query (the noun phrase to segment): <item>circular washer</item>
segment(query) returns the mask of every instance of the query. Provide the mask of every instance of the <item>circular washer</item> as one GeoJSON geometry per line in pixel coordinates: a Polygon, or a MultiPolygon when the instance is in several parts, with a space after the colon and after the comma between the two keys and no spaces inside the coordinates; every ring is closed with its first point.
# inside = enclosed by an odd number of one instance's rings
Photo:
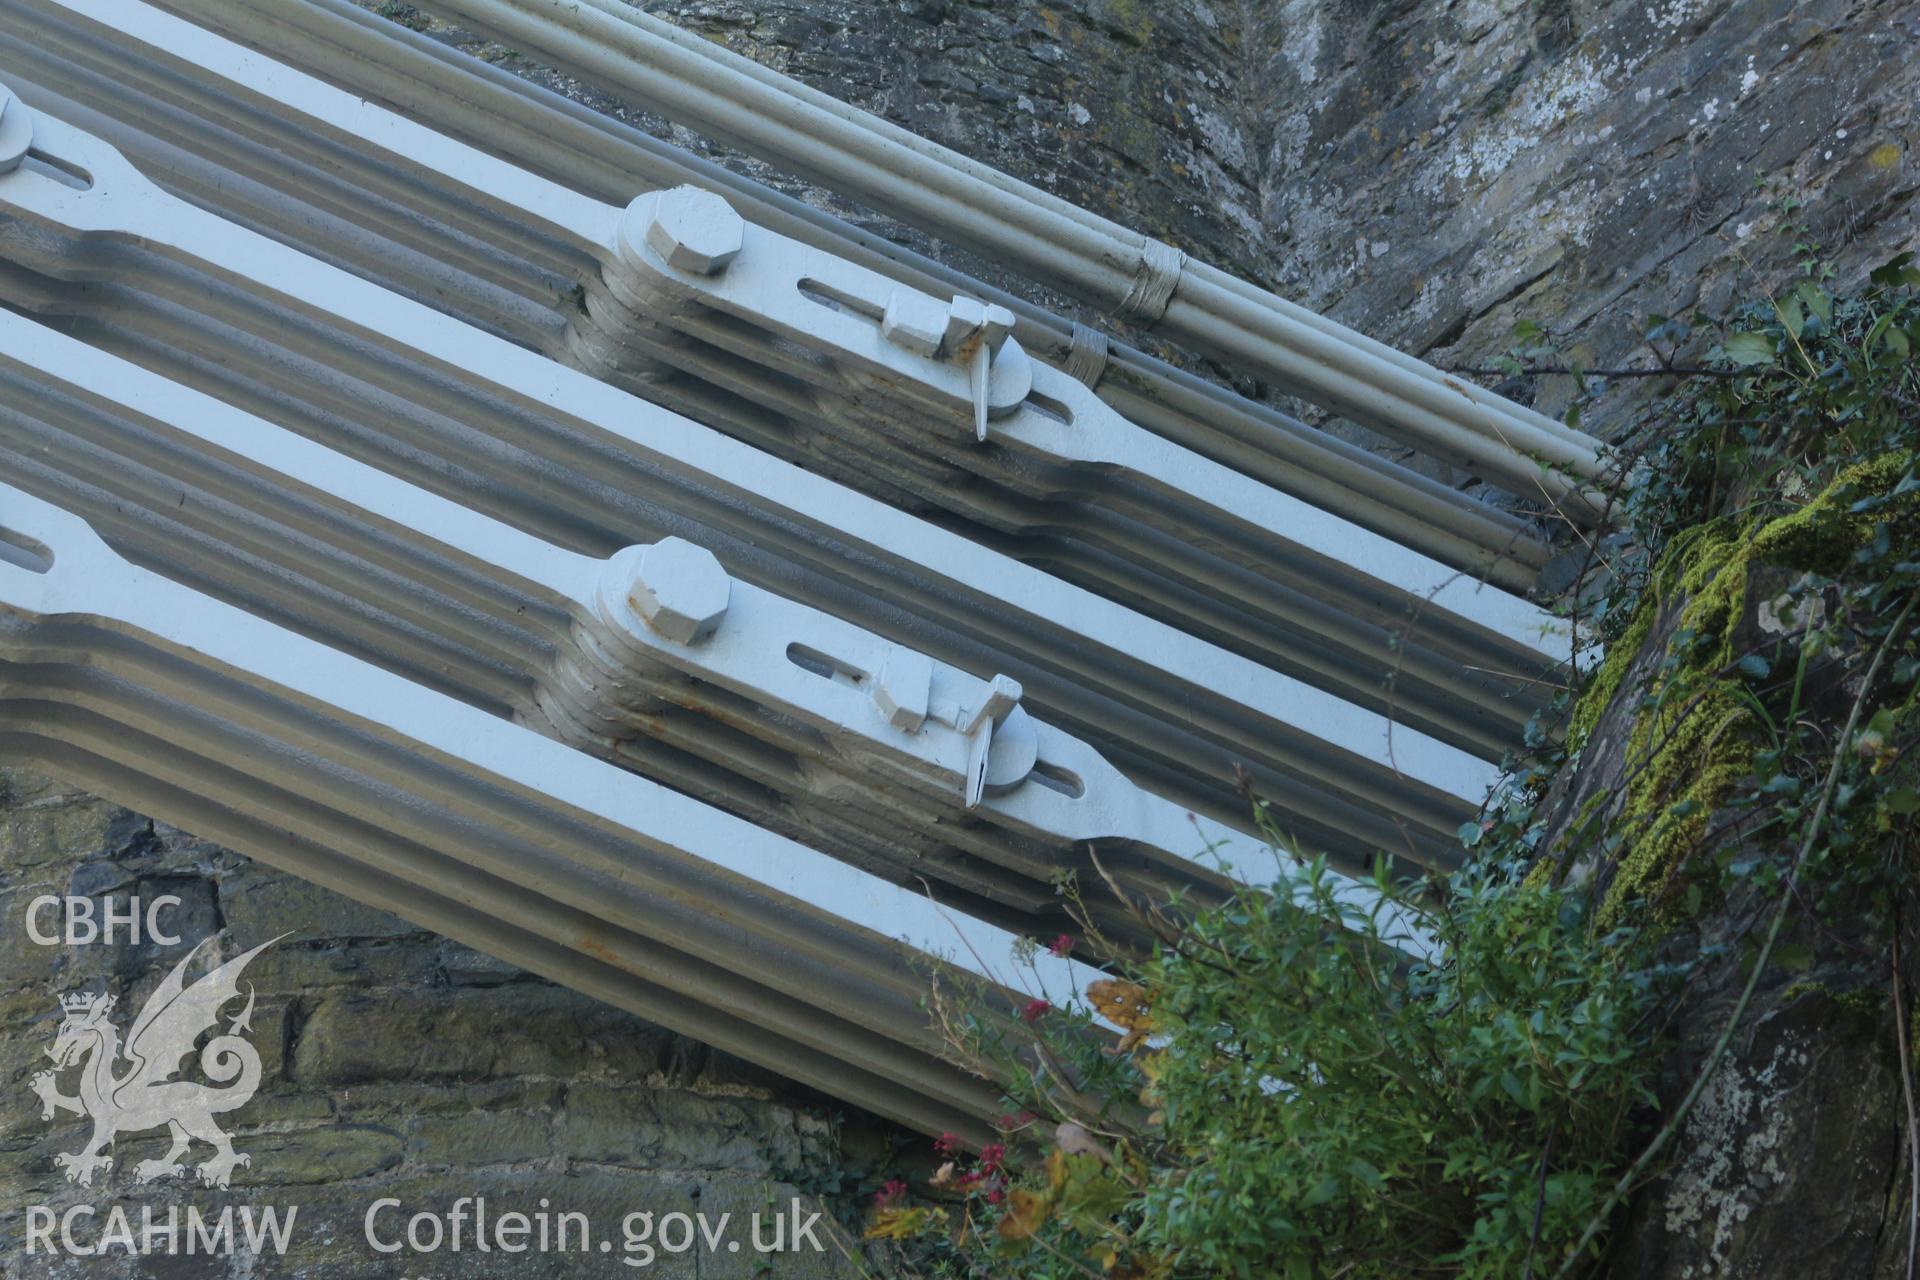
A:
{"type": "Polygon", "coordinates": [[[1029,776],[1037,763],[1038,733],[1031,719],[1021,706],[1016,705],[1003,721],[995,727],[988,752],[985,786],[989,791],[1002,791],[1018,785],[1029,776]]]}
{"type": "Polygon", "coordinates": [[[10,173],[17,169],[31,148],[33,137],[33,112],[4,85],[0,85],[0,174],[10,173]]]}

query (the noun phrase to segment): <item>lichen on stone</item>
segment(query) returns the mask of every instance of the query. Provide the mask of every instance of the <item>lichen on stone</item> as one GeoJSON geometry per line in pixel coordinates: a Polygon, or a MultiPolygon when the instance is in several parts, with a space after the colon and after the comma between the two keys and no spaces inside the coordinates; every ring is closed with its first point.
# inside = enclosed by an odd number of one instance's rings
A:
{"type": "Polygon", "coordinates": [[[1590,737],[1604,712],[1613,705],[1622,685],[1651,632],[1657,607],[1657,599],[1650,595],[1640,605],[1625,629],[1609,648],[1607,655],[1589,681],[1587,687],[1573,708],[1566,737],[1569,752],[1577,751],[1590,737]]]}
{"type": "Polygon", "coordinates": [[[1653,901],[1656,918],[1672,915],[1665,892],[1688,857],[1704,843],[1715,814],[1725,808],[1752,767],[1761,727],[1734,667],[1754,569],[1763,565],[1824,574],[1838,574],[1886,520],[1898,521],[1902,541],[1915,537],[1920,502],[1904,501],[1893,514],[1859,511],[1861,499],[1885,497],[1914,464],[1914,454],[1900,450],[1842,469],[1815,497],[1793,511],[1740,526],[1725,517],[1704,523],[1675,538],[1651,576],[1646,598],[1576,706],[1567,741],[1576,749],[1590,737],[1605,710],[1616,703],[1668,601],[1684,600],[1660,665],[1648,680],[1647,709],[1637,720],[1627,750],[1628,781],[1620,812],[1628,837],[1598,917],[1602,925],[1618,920],[1629,902],[1653,901]]]}
{"type": "Polygon", "coordinates": [[[1658,715],[1648,717],[1635,732],[1629,758],[1636,777],[1627,791],[1623,819],[1633,834],[1619,863],[1600,913],[1601,924],[1615,923],[1629,902],[1643,897],[1657,902],[1691,852],[1703,845],[1711,821],[1751,770],[1755,747],[1751,711],[1734,693],[1731,681],[1720,679],[1689,695],[1676,723],[1669,725],[1658,715]]]}

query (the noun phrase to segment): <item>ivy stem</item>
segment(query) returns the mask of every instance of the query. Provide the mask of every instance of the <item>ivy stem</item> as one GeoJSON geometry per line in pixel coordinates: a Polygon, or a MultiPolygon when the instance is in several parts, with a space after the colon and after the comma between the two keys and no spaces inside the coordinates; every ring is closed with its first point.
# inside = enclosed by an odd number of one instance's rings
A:
{"type": "Polygon", "coordinates": [[[1569,1276],[1582,1255],[1610,1219],[1614,1210],[1679,1130],[1717,1070],[1751,1002],[1794,900],[1798,877],[1821,831],[1861,715],[1889,648],[1903,634],[1906,623],[1920,599],[1918,594],[1909,598],[1871,660],[1840,735],[1821,790],[1820,799],[1792,863],[1765,939],[1740,997],[1709,1056],[1677,1109],[1623,1176],[1616,1183],[1556,1273],[1556,1280],[1569,1276]]]}
{"type": "Polygon", "coordinates": [[[1539,1164],[1538,1186],[1533,1214],[1528,1250],[1523,1268],[1521,1280],[1531,1280],[1535,1258],[1542,1226],[1551,1151],[1555,1132],[1550,1129],[1543,1147],[1539,1164]]]}
{"type": "Polygon", "coordinates": [[[1543,364],[1520,364],[1517,370],[1495,367],[1453,365],[1444,367],[1442,371],[1466,376],[1511,377],[1570,375],[1619,378],[1640,377],[1705,377],[1731,379],[1746,375],[1746,370],[1690,366],[1674,366],[1607,368],[1582,368],[1575,366],[1543,364]]]}

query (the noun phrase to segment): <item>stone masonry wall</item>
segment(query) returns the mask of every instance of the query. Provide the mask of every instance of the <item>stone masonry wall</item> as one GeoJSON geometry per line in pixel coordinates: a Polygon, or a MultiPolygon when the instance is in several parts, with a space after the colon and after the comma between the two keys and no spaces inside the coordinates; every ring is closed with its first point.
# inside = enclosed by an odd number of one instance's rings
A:
{"type": "MultiPolygon", "coordinates": [[[[356,1280],[392,1276],[463,1280],[511,1276],[834,1277],[859,1275],[831,1241],[851,1242],[828,1216],[814,1228],[823,1252],[662,1254],[644,1271],[622,1265],[621,1255],[440,1253],[382,1257],[364,1242],[363,1217],[374,1202],[390,1196],[404,1205],[378,1220],[382,1240],[399,1239],[414,1211],[448,1212],[460,1196],[488,1196],[494,1210],[586,1212],[597,1235],[623,1245],[627,1213],[731,1213],[737,1224],[801,1198],[807,1215],[885,1164],[892,1132],[750,1066],[379,913],[81,793],[24,773],[5,773],[0,821],[0,1236],[6,1280],[206,1280],[356,1280]],[[114,1164],[90,1189],[67,1184],[55,1155],[81,1150],[90,1125],[69,1113],[46,1122],[28,1083],[48,1062],[64,993],[81,990],[114,992],[121,1029],[194,942],[224,931],[226,957],[285,934],[246,969],[242,990],[256,990],[251,1039],[262,1057],[263,1087],[224,1127],[251,1161],[223,1192],[178,1177],[137,1186],[135,1164],[164,1154],[163,1132],[119,1139],[114,1164]],[[142,1208],[269,1206],[298,1213],[286,1256],[220,1258],[27,1255],[25,1207],[47,1206],[57,1213],[92,1204],[102,1217],[75,1223],[82,1244],[101,1241],[112,1206],[124,1207],[139,1230],[142,1208]],[[40,946],[28,937],[28,904],[43,894],[117,901],[175,895],[182,903],[159,918],[182,944],[40,946]]],[[[39,929],[59,931],[61,911],[43,909],[39,929]]],[[[209,1152],[196,1144],[187,1161],[196,1166],[209,1152]]]]}

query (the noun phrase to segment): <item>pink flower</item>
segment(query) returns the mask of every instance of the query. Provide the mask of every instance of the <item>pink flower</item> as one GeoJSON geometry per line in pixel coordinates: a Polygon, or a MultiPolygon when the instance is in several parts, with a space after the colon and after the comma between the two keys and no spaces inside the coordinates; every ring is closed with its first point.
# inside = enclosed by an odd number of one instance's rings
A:
{"type": "Polygon", "coordinates": [[[986,1198],[989,1204],[998,1205],[1002,1203],[1005,1197],[1005,1194],[1003,1189],[997,1187],[988,1193],[986,1198]]]}
{"type": "Polygon", "coordinates": [[[1006,1153],[1005,1144],[993,1143],[984,1147],[981,1152],[980,1161],[982,1169],[988,1171],[997,1170],[1004,1161],[1006,1153]]]}
{"type": "Polygon", "coordinates": [[[1073,937],[1063,933],[1056,938],[1049,948],[1049,953],[1056,958],[1063,958],[1070,954],[1075,944],[1073,937]]]}
{"type": "Polygon", "coordinates": [[[936,1153],[943,1155],[952,1155],[957,1153],[961,1146],[961,1140],[951,1132],[944,1132],[935,1140],[934,1147],[936,1153]]]}
{"type": "Polygon", "coordinates": [[[1047,1000],[1037,998],[1030,1001],[1021,1011],[1021,1018],[1028,1023],[1035,1023],[1053,1008],[1047,1000]]]}
{"type": "Polygon", "coordinates": [[[907,1184],[903,1180],[893,1179],[885,1183],[875,1196],[875,1205],[879,1208],[884,1208],[896,1202],[905,1196],[908,1190],[907,1184]]]}

